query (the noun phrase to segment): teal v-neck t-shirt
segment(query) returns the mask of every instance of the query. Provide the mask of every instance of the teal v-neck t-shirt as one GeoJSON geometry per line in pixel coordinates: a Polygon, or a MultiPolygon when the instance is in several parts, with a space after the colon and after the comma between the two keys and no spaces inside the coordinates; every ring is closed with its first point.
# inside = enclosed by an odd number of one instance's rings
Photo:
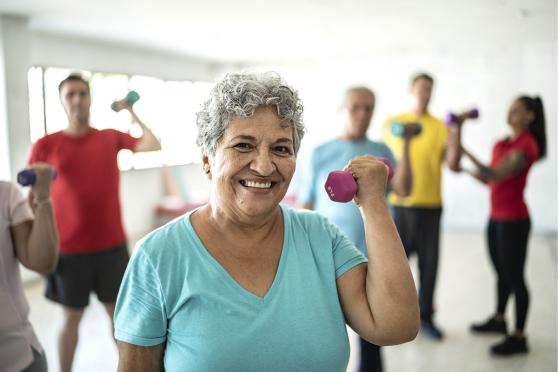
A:
{"type": "Polygon", "coordinates": [[[126,271],[117,300],[115,314],[115,338],[121,341],[141,346],[154,346],[165,342],[164,364],[166,372],[181,371],[345,371],[349,360],[349,345],[345,322],[336,287],[336,279],[355,266],[367,261],[361,252],[332,224],[315,212],[294,210],[281,206],[284,223],[284,236],[282,252],[274,281],[265,296],[260,297],[242,288],[207,251],[192,227],[189,213],[152,232],[139,242],[126,271]]]}

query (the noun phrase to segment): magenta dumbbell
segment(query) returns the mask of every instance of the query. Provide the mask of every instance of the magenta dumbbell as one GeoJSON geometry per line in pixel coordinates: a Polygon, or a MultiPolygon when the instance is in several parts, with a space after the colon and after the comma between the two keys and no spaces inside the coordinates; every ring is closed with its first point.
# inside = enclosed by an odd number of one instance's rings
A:
{"type": "Polygon", "coordinates": [[[464,112],[460,114],[451,113],[451,112],[446,115],[445,122],[448,125],[453,125],[457,124],[460,119],[464,120],[467,119],[476,119],[479,117],[479,113],[478,109],[474,108],[472,109],[464,112]]]}
{"type": "MultiPolygon", "coordinates": [[[[331,200],[337,202],[348,202],[352,200],[358,189],[358,186],[356,181],[350,172],[346,171],[331,171],[329,174],[324,186],[327,193],[331,200]]],[[[388,182],[390,181],[394,173],[391,162],[386,158],[382,157],[378,157],[375,159],[382,161],[388,168],[388,182]]]]}

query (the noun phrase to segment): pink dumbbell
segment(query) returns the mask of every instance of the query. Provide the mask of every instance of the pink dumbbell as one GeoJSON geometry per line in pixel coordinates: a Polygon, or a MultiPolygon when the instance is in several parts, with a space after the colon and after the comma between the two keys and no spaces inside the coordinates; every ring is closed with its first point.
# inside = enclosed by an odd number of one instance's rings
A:
{"type": "MultiPolygon", "coordinates": [[[[331,171],[329,174],[324,186],[327,193],[331,200],[337,202],[348,202],[352,200],[358,189],[358,186],[356,181],[350,172],[346,171],[331,171]]],[[[390,181],[394,173],[391,162],[386,158],[382,157],[378,157],[375,159],[382,161],[388,168],[388,182],[390,181]]]]}
{"type": "Polygon", "coordinates": [[[446,125],[451,126],[457,124],[458,120],[461,119],[463,120],[468,119],[476,119],[479,117],[479,113],[478,109],[474,108],[472,109],[464,112],[460,114],[451,113],[451,112],[446,115],[445,121],[446,125]]]}

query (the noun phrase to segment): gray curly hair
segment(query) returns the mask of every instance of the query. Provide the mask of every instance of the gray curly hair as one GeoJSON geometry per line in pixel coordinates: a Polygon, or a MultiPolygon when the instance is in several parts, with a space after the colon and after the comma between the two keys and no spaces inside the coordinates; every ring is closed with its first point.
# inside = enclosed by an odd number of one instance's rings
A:
{"type": "Polygon", "coordinates": [[[228,74],[214,86],[207,101],[203,103],[201,110],[197,114],[198,135],[196,142],[204,154],[214,156],[218,142],[222,137],[233,116],[244,117],[252,116],[258,107],[265,106],[276,106],[278,116],[282,119],[282,126],[293,128],[293,140],[294,150],[296,155],[305,132],[302,116],[303,106],[296,90],[286,84],[278,74],[273,72],[259,73],[234,73],[228,74]]]}

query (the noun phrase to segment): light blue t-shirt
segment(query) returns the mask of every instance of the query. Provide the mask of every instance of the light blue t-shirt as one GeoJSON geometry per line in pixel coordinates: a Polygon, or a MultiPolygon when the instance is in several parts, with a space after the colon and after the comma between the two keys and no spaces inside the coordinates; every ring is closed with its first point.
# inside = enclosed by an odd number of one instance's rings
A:
{"type": "Polygon", "coordinates": [[[355,156],[371,155],[377,157],[384,157],[391,161],[395,169],[396,161],[391,151],[384,143],[372,141],[367,139],[360,141],[345,141],[334,139],[319,146],[313,151],[308,168],[297,199],[302,203],[312,202],[314,211],[319,212],[340,228],[343,233],[356,245],[363,254],[367,256],[367,251],[363,221],[359,209],[354,202],[342,203],[331,201],[324,188],[328,174],[334,170],[342,170],[355,156]]]}
{"type": "Polygon", "coordinates": [[[317,213],[306,211],[297,211],[281,206],[284,223],[284,242],[276,276],[267,294],[263,297],[257,296],[241,287],[207,251],[192,227],[189,213],[152,232],[139,242],[126,271],[117,300],[115,314],[115,336],[118,340],[141,346],[153,346],[165,342],[164,365],[167,372],[182,371],[346,371],[349,357],[349,346],[344,316],[339,301],[335,280],[366,259],[338,229],[317,213]]]}

